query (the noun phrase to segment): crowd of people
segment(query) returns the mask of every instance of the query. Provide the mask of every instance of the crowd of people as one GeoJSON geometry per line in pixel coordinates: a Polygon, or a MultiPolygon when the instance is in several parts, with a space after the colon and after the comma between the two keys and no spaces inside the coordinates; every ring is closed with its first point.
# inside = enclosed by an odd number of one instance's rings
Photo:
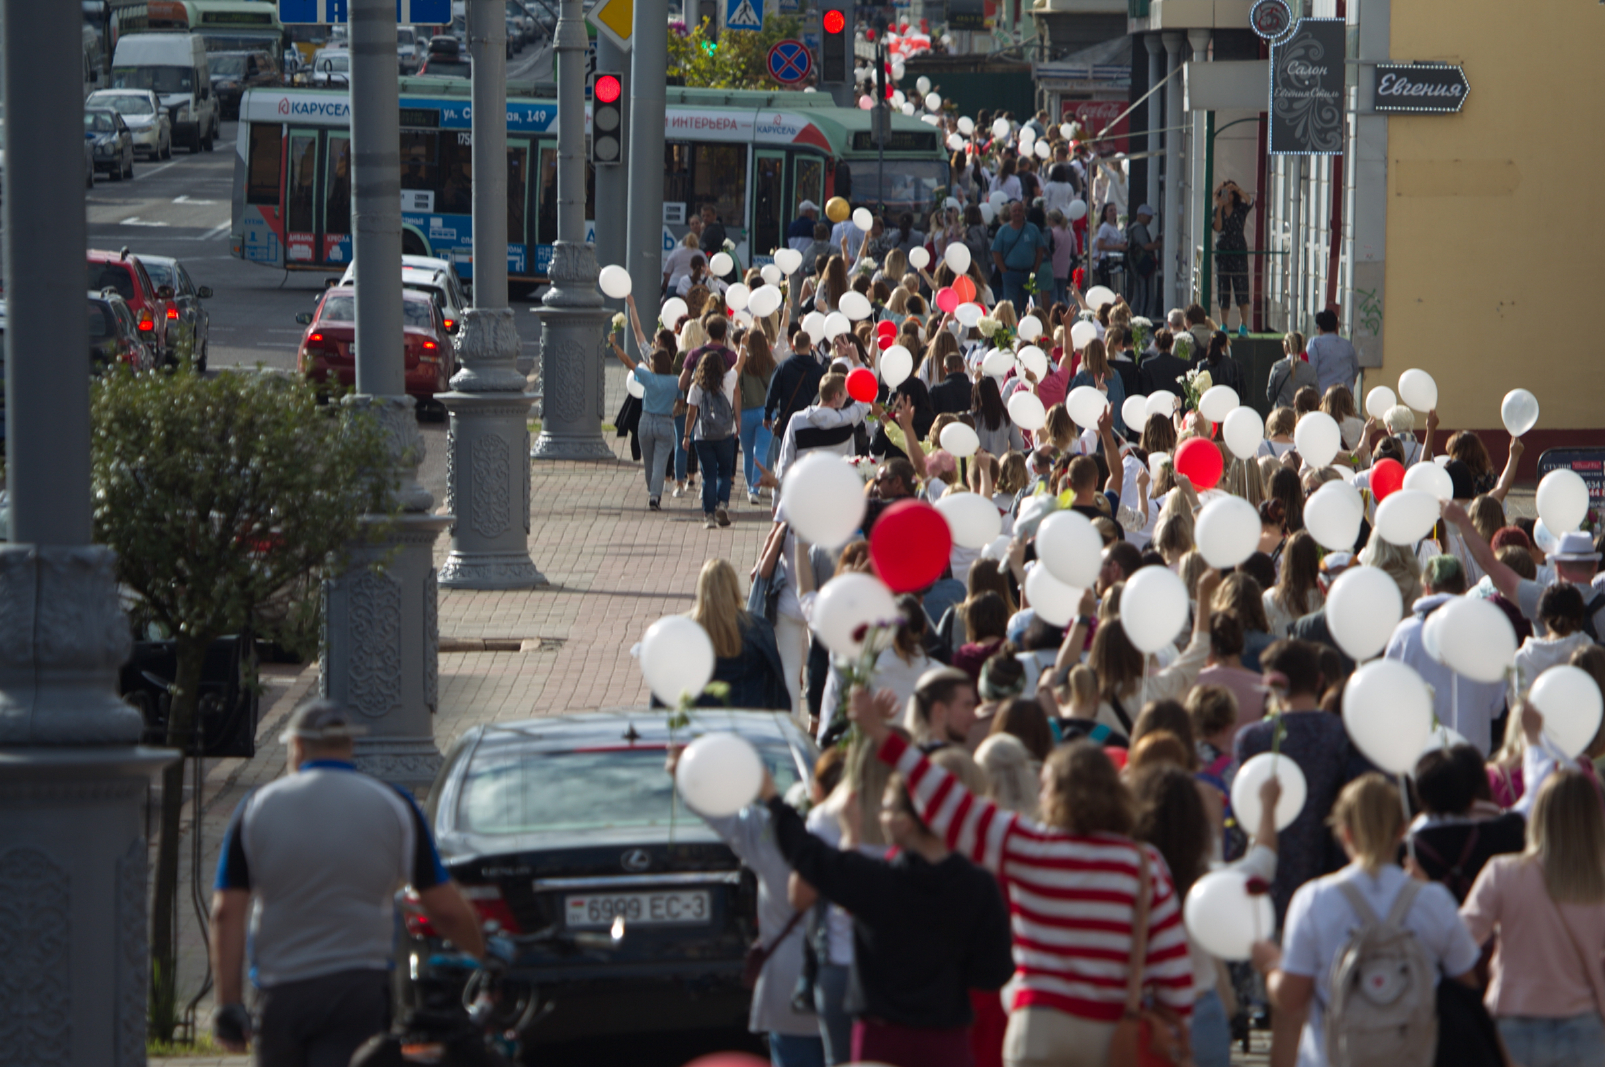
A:
{"type": "MultiPolygon", "coordinates": [[[[939,257],[911,268],[904,229],[869,230],[858,244],[832,233],[800,287],[798,308],[734,324],[711,294],[653,337],[636,329],[647,413],[667,425],[676,388],[692,383],[688,411],[722,388],[748,464],[748,488],[775,512],[744,602],[728,562],[710,561],[696,611],[733,611],[741,624],[721,637],[716,678],[773,694],[821,744],[810,796],[768,797],[742,814],[764,827],[740,831],[775,902],[762,936],[793,946],[766,964],[789,1026],[771,1045],[775,1064],[1100,1064],[1122,1061],[1129,1021],[1199,1065],[1223,1065],[1251,1026],[1269,1027],[1274,1065],[1355,1063],[1365,1018],[1341,967],[1383,930],[1407,930],[1431,1017],[1450,1018],[1453,987],[1480,991],[1491,1024],[1399,1030],[1427,1049],[1449,1047],[1467,1063],[1605,1064],[1605,820],[1595,759],[1605,759],[1605,731],[1575,757],[1557,751],[1527,693],[1544,670],[1575,664],[1605,689],[1605,585],[1598,544],[1581,531],[1558,537],[1504,509],[1523,448],[1514,438],[1502,467],[1472,430],[1440,437],[1437,414],[1396,406],[1379,419],[1357,415],[1358,363],[1329,311],[1317,316],[1312,340],[1291,332],[1271,377],[1266,435],[1254,457],[1237,457],[1186,401],[1126,425],[1124,399],[1174,391],[1192,369],[1248,392],[1228,335],[1197,305],[1171,312],[1157,329],[1119,299],[1092,307],[1076,284],[1010,301],[1006,260],[975,258],[962,276],[939,257]],[[897,599],[898,619],[866,680],[830,653],[813,623],[821,589],[838,575],[875,573],[867,539],[892,504],[974,492],[996,507],[1005,537],[982,550],[955,545],[940,577],[897,599]],[[1421,672],[1443,727],[1405,778],[1382,775],[1345,731],[1342,697],[1355,666],[1324,617],[1331,584],[1353,567],[1375,567],[1397,586],[1405,610],[1384,653],[1421,672]],[[1228,964],[1208,954],[1183,923],[1183,901],[1200,877],[1230,865],[1264,888],[1276,919],[1245,962],[1228,964]],[[848,458],[864,479],[864,521],[845,545],[808,545],[780,505],[788,471],[813,453],[848,458]],[[1503,611],[1522,641],[1503,684],[1455,676],[1422,637],[1429,616],[1460,597],[1482,598],[1503,611]],[[1061,508],[1086,516],[1103,542],[1101,569],[1070,619],[1051,620],[1031,604],[1037,529],[1061,508]],[[1391,544],[1376,531],[1375,463],[1439,464],[1454,487],[1435,529],[1413,544],[1391,544]],[[1141,653],[1121,623],[1122,591],[1148,567],[1171,570],[1187,587],[1191,619],[1157,654],[1141,653]],[[1240,823],[1230,797],[1238,768],[1269,751],[1299,767],[1307,796],[1292,822],[1240,823]],[[1194,540],[1198,511],[1221,494],[1244,498],[1260,515],[1259,550],[1227,572],[1209,566],[1194,540]],[[1303,524],[1308,497],[1339,477],[1358,488],[1366,512],[1353,545],[1321,546],[1303,524]],[[867,400],[848,395],[848,375],[881,366],[884,322],[915,363],[911,375],[867,400]],[[1299,422],[1316,411],[1333,417],[1344,446],[1329,466],[1311,467],[1295,445],[1299,422]],[[808,331],[808,315],[836,311],[849,291],[869,297],[874,312],[827,340],[808,331]],[[1202,489],[1177,469],[1176,454],[1190,440],[1221,450],[1220,484],[1202,489]],[[992,323],[969,327],[931,302],[965,277],[992,323]],[[1050,358],[1041,376],[1016,360],[982,369],[989,354],[1031,335],[1050,358]],[[1097,426],[1077,425],[1065,402],[1083,384],[1109,402],[1097,426]],[[1032,431],[1011,419],[1009,400],[1025,392],[1047,415],[1032,431]],[[970,427],[982,447],[961,456],[944,447],[945,428],[970,427]]],[[[674,439],[695,438],[710,525],[720,523],[735,459],[675,424],[674,439]]],[[[670,461],[665,445],[646,471],[653,505],[670,461]]],[[[1272,777],[1260,795],[1262,813],[1275,808],[1281,785],[1272,777]]]]}

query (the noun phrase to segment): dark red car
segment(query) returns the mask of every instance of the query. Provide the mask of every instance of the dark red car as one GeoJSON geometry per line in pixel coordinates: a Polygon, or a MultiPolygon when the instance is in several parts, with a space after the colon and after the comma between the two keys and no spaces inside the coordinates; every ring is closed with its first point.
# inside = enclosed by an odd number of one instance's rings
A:
{"type": "Polygon", "coordinates": [[[87,290],[97,293],[111,287],[120,295],[134,316],[142,339],[150,346],[158,364],[168,360],[172,354],[168,337],[169,320],[177,320],[178,312],[171,287],[156,285],[140,260],[125,247],[117,252],[91,250],[87,252],[87,290]]]}
{"type": "MultiPolygon", "coordinates": [[[[314,314],[298,314],[297,321],[307,324],[298,352],[298,366],[303,374],[320,383],[332,377],[347,387],[355,385],[355,289],[349,286],[336,286],[325,291],[314,314]]],[[[454,352],[440,311],[425,293],[403,291],[405,382],[406,393],[420,401],[420,409],[438,393],[450,391],[449,379],[455,370],[454,352]]]]}

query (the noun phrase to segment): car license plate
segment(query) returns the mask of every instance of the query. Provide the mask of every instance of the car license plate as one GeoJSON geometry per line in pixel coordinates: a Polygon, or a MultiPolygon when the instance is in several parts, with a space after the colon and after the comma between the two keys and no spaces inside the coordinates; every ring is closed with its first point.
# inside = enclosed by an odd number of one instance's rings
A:
{"type": "Polygon", "coordinates": [[[617,916],[622,916],[627,924],[696,924],[710,922],[710,893],[705,890],[655,892],[575,894],[565,897],[565,923],[568,928],[599,927],[609,926],[617,916]]]}

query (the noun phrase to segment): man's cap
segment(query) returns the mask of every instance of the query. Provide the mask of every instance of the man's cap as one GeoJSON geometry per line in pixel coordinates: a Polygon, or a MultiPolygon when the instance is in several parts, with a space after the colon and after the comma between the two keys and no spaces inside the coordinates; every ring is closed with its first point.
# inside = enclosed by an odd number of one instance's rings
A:
{"type": "Polygon", "coordinates": [[[1423,576],[1428,588],[1440,588],[1453,582],[1464,575],[1464,570],[1458,558],[1448,554],[1441,554],[1432,557],[1426,563],[1423,570],[1423,576]]]}
{"type": "Polygon", "coordinates": [[[304,703],[293,712],[285,729],[280,736],[280,741],[287,744],[293,737],[304,741],[327,742],[353,739],[368,732],[366,727],[351,724],[349,716],[343,705],[326,698],[319,698],[304,703]]]}
{"type": "Polygon", "coordinates": [[[1140,217],[1145,215],[1151,217],[1155,217],[1155,211],[1149,204],[1141,204],[1136,210],[1135,215],[1140,217]]]}
{"type": "Polygon", "coordinates": [[[805,199],[798,206],[799,212],[808,211],[819,211],[818,205],[811,200],[805,199]]]}
{"type": "Polygon", "coordinates": [[[1597,561],[1601,559],[1601,553],[1594,550],[1593,542],[1587,533],[1580,531],[1572,531],[1560,535],[1555,551],[1549,553],[1549,560],[1563,562],[1574,562],[1597,561]]]}

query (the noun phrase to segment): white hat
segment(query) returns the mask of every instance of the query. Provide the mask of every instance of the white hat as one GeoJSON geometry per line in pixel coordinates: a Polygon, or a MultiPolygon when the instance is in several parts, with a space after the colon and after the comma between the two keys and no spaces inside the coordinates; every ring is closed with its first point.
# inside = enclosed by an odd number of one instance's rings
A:
{"type": "Polygon", "coordinates": [[[1593,541],[1586,532],[1573,531],[1561,534],[1556,549],[1549,553],[1548,558],[1554,561],[1569,562],[1599,561],[1602,553],[1594,550],[1593,541]]]}
{"type": "Polygon", "coordinates": [[[798,206],[799,212],[813,211],[817,212],[820,208],[812,201],[805,198],[798,206]]]}

